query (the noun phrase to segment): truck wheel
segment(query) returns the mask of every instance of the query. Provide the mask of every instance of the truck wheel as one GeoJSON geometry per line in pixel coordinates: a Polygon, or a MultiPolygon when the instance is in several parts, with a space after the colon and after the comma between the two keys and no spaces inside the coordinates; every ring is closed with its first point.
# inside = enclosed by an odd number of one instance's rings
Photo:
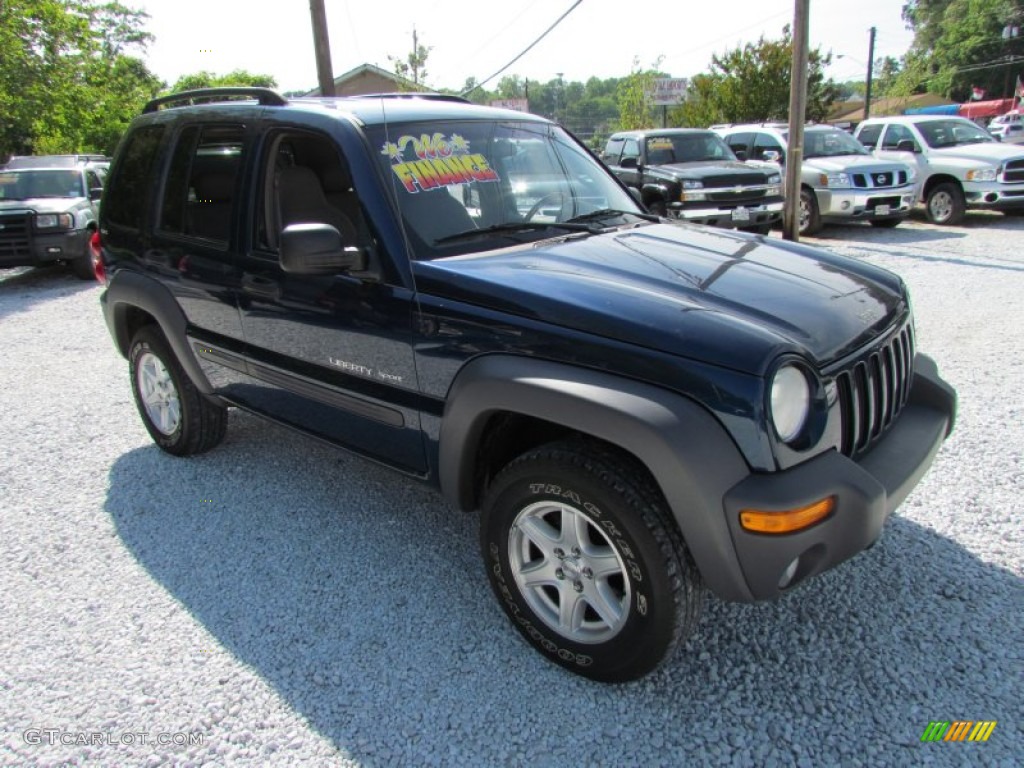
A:
{"type": "Polygon", "coordinates": [[[939,225],[955,225],[960,223],[964,218],[966,207],[962,189],[956,184],[947,182],[936,185],[928,194],[925,205],[927,220],[939,225]]]}
{"type": "Polygon", "coordinates": [[[811,190],[807,188],[802,188],[800,193],[799,208],[798,231],[800,235],[812,235],[821,230],[821,222],[819,209],[815,193],[811,190]]]}
{"type": "Polygon", "coordinates": [[[134,398],[143,422],[155,443],[169,453],[180,456],[196,454],[210,450],[222,441],[226,432],[226,409],[209,401],[197,390],[180,365],[160,331],[154,326],[144,326],[136,334],[131,343],[129,354],[129,364],[134,398]]]}
{"type": "Polygon", "coordinates": [[[668,659],[699,622],[703,593],[701,578],[657,491],[632,468],[630,460],[587,443],[572,441],[551,444],[525,453],[505,467],[493,481],[482,506],[481,547],[492,588],[513,625],[546,657],[578,674],[600,681],[615,682],[640,678],[668,659]]]}
{"type": "Polygon", "coordinates": [[[74,275],[81,280],[96,280],[96,276],[93,269],[91,249],[87,241],[84,253],[69,262],[69,265],[74,275]]]}

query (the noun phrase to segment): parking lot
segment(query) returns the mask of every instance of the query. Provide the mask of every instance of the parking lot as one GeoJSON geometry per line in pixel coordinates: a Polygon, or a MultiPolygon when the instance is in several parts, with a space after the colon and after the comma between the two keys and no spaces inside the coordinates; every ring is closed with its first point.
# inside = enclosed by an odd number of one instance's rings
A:
{"type": "Polygon", "coordinates": [[[134,410],[125,361],[116,354],[98,307],[99,285],[81,282],[61,269],[0,271],[0,603],[5,629],[0,640],[0,763],[43,765],[686,765],[1019,765],[1024,743],[1021,671],[1024,667],[1024,503],[1024,218],[972,212],[962,227],[932,227],[919,216],[890,231],[862,225],[828,228],[808,242],[899,272],[913,292],[919,349],[933,357],[960,397],[959,424],[928,475],[897,512],[876,547],[772,604],[734,605],[708,598],[701,628],[671,663],[643,681],[617,687],[591,683],[548,664],[513,632],[490,592],[478,553],[476,520],[448,508],[428,487],[235,411],[223,446],[199,458],[177,460],[154,447],[134,410]],[[920,742],[925,727],[933,720],[998,721],[985,743],[920,742]]]}

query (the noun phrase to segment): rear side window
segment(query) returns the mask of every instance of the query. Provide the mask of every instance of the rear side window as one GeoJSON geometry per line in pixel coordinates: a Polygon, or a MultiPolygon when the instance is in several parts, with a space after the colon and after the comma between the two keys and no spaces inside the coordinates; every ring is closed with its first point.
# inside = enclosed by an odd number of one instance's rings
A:
{"type": "Polygon", "coordinates": [[[617,165],[621,154],[624,141],[620,138],[613,138],[608,141],[601,158],[604,162],[610,165],[617,165]]]}
{"type": "Polygon", "coordinates": [[[737,153],[741,152],[745,153],[743,157],[749,157],[752,146],[754,135],[749,133],[738,133],[727,136],[725,140],[732,150],[737,153]]]}
{"type": "Polygon", "coordinates": [[[140,128],[129,137],[113,173],[103,208],[104,217],[108,223],[135,229],[141,228],[149,192],[154,186],[153,181],[160,144],[165,130],[164,126],[155,125],[140,128]]]}
{"type": "Polygon", "coordinates": [[[875,147],[884,125],[879,124],[862,126],[857,137],[861,144],[870,149],[875,147]]]}
{"type": "Polygon", "coordinates": [[[178,136],[172,155],[171,167],[168,173],[161,206],[159,227],[162,232],[200,238],[225,243],[229,237],[237,177],[241,164],[244,134],[244,127],[240,125],[188,126],[178,136]]]}
{"type": "Polygon", "coordinates": [[[754,139],[753,148],[749,155],[749,159],[760,160],[764,160],[764,152],[769,151],[778,152],[780,160],[783,160],[785,156],[785,151],[783,146],[773,135],[759,133],[754,135],[754,139]]]}
{"type": "Polygon", "coordinates": [[[887,129],[882,144],[882,149],[893,150],[897,150],[898,146],[901,141],[914,141],[914,137],[910,130],[903,125],[895,124],[890,124],[887,129]]]}

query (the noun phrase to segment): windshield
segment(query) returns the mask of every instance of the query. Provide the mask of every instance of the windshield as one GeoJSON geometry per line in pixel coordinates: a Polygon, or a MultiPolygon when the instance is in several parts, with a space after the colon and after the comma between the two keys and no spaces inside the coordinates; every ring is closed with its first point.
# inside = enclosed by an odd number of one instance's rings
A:
{"type": "Polygon", "coordinates": [[[467,120],[394,124],[371,126],[366,131],[391,186],[417,258],[428,259],[494,248],[520,242],[642,221],[645,215],[632,198],[603,167],[558,126],[536,122],[467,120]]]}
{"type": "Polygon", "coordinates": [[[934,120],[917,123],[917,127],[928,146],[935,148],[949,147],[958,145],[988,142],[994,141],[993,137],[987,132],[969,120],[934,120]]]}
{"type": "Polygon", "coordinates": [[[81,173],[75,170],[11,170],[0,172],[0,199],[21,200],[36,198],[50,198],[85,197],[82,184],[81,173]]]}
{"type": "Polygon", "coordinates": [[[804,136],[804,158],[828,157],[847,155],[870,155],[869,151],[848,133],[837,130],[806,130],[804,136]]]}
{"type": "Polygon", "coordinates": [[[711,161],[734,161],[738,159],[730,148],[717,134],[709,133],[678,134],[663,136],[651,136],[646,139],[647,160],[650,165],[660,165],[676,163],[711,161]]]}

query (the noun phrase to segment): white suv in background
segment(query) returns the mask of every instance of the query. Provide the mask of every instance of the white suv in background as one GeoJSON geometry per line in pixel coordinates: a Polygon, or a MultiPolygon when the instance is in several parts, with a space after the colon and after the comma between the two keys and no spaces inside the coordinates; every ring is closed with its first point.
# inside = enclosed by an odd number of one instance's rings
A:
{"type": "MultiPolygon", "coordinates": [[[[808,235],[816,233],[826,221],[840,222],[866,219],[874,226],[893,227],[909,215],[914,203],[914,170],[904,162],[874,159],[850,134],[831,126],[806,126],[804,133],[804,155],[801,170],[799,233],[808,235]]],[[[788,125],[766,123],[753,125],[736,125],[717,129],[740,159],[784,163],[788,144],[788,125]]]]}
{"type": "Polygon", "coordinates": [[[855,137],[880,159],[899,160],[913,164],[917,170],[916,198],[924,203],[928,220],[941,225],[954,225],[963,220],[967,208],[997,209],[1012,215],[1024,214],[1024,147],[997,142],[990,133],[964,117],[916,115],[867,119],[858,126],[855,137]]]}
{"type": "Polygon", "coordinates": [[[994,118],[988,127],[989,132],[1005,143],[1024,143],[1024,116],[1019,113],[1008,113],[994,118]]]}

